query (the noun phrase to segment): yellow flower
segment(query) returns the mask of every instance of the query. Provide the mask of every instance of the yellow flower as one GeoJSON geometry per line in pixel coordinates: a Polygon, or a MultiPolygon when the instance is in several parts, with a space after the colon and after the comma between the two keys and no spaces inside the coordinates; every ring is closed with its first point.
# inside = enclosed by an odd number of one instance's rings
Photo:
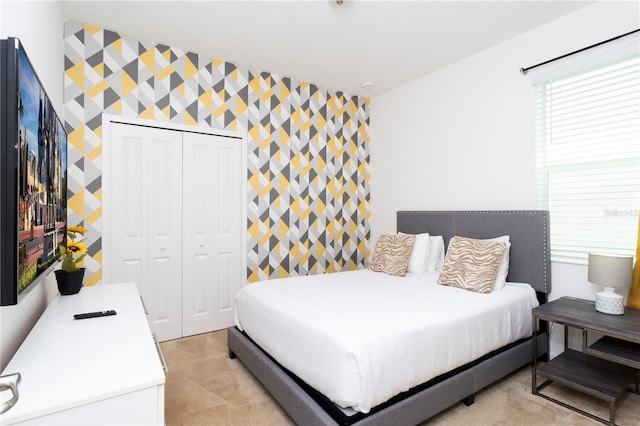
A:
{"type": "Polygon", "coordinates": [[[68,226],[67,229],[68,232],[80,233],[84,233],[88,232],[88,229],[82,226],[68,226]]]}
{"type": "Polygon", "coordinates": [[[87,254],[88,247],[83,242],[87,239],[81,239],[76,241],[79,235],[88,232],[87,228],[80,226],[67,226],[67,241],[66,248],[63,244],[59,246],[59,250],[62,260],[61,269],[67,272],[73,272],[79,269],[78,265],[84,258],[87,254]]]}
{"type": "Polygon", "coordinates": [[[67,252],[72,253],[83,253],[87,252],[87,247],[85,244],[72,241],[68,241],[67,244],[67,252]]]}

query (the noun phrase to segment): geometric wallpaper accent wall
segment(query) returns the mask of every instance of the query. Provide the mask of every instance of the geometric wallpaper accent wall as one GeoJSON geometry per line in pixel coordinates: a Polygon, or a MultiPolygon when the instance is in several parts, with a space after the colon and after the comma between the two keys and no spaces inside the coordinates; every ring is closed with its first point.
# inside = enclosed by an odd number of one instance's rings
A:
{"type": "Polygon", "coordinates": [[[99,284],[102,276],[101,203],[102,113],[235,131],[247,137],[247,279],[252,282],[264,279],[356,269],[364,266],[370,250],[369,100],[268,73],[241,67],[231,63],[91,26],[68,21],[65,26],[64,120],[69,135],[68,166],[68,218],[71,225],[83,225],[88,229],[85,285],[99,284]]]}

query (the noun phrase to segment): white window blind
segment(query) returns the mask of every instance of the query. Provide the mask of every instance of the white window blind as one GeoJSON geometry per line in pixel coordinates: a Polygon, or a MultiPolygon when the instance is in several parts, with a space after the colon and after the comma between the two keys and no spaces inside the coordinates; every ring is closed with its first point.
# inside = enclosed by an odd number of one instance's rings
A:
{"type": "Polygon", "coordinates": [[[640,207],[640,55],[586,71],[542,82],[536,85],[537,103],[537,153],[536,158],[538,207],[550,211],[551,256],[556,260],[586,261],[589,252],[631,255],[635,255],[640,207]]]}

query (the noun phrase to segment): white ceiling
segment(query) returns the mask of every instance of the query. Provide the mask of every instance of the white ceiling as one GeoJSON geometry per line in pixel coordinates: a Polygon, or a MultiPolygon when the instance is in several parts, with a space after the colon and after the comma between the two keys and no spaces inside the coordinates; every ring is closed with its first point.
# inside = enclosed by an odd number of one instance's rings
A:
{"type": "Polygon", "coordinates": [[[124,34],[221,59],[246,67],[317,84],[322,87],[370,97],[374,96],[553,20],[593,2],[587,1],[363,1],[345,0],[341,6],[332,0],[293,1],[91,1],[62,1],[65,18],[79,22],[92,24],[124,34]],[[361,84],[366,81],[374,84],[371,89],[362,89],[361,84]]]}

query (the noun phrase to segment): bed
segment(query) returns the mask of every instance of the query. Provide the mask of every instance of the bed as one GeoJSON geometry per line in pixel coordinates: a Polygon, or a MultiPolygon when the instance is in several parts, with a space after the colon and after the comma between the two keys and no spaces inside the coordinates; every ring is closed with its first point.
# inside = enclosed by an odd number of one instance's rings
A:
{"type": "MultiPolygon", "coordinates": [[[[531,303],[544,303],[550,290],[549,251],[548,250],[548,213],[544,211],[402,211],[397,213],[397,231],[406,234],[442,235],[446,246],[455,235],[486,240],[500,235],[510,235],[509,283],[528,283],[528,284],[508,284],[496,297],[507,298],[512,294],[528,300],[521,308],[505,308],[500,321],[530,324],[528,331],[524,325],[504,341],[492,341],[485,345],[475,345],[490,338],[473,338],[474,346],[482,346],[470,361],[443,362],[424,382],[409,382],[400,368],[412,358],[430,360],[424,364],[435,364],[428,356],[430,348],[448,345],[448,339],[438,334],[438,326],[427,333],[433,340],[412,338],[409,326],[395,327],[410,337],[408,343],[396,335],[388,335],[387,321],[376,322],[375,319],[366,319],[371,328],[352,328],[359,318],[341,318],[342,324],[331,324],[331,315],[325,316],[326,327],[313,336],[311,329],[290,320],[290,315],[298,309],[312,311],[311,307],[287,305],[297,291],[306,291],[294,278],[277,286],[282,293],[275,293],[272,310],[252,319],[253,311],[260,311],[256,305],[263,302],[243,301],[242,321],[227,331],[230,357],[238,357],[298,424],[416,424],[460,401],[471,404],[477,391],[532,361],[531,303]],[[354,367],[349,367],[349,359],[339,363],[340,352],[332,352],[333,348],[349,342],[350,335],[361,333],[368,344],[380,346],[380,342],[392,341],[394,349],[376,357],[367,353],[355,356],[364,360],[354,367]],[[351,393],[334,394],[313,376],[314,369],[331,382],[341,382],[340,389],[348,389],[351,376],[361,376],[351,393]],[[328,361],[314,360],[320,364],[302,370],[295,359],[305,360],[299,364],[311,363],[315,357],[314,352],[327,352],[328,361]],[[380,373],[381,365],[394,364],[394,375],[380,373]],[[523,311],[526,319],[514,320],[511,311],[523,311]],[[276,337],[266,337],[270,329],[284,328],[276,332],[276,337]],[[334,340],[323,340],[330,329],[334,340]],[[310,342],[307,352],[295,352],[310,342]],[[295,333],[278,337],[277,332],[295,333]],[[294,342],[293,347],[287,347],[287,340],[294,342]]],[[[319,287],[314,282],[324,282],[322,288],[345,287],[346,295],[340,296],[341,303],[335,303],[336,312],[345,304],[376,303],[360,296],[364,288],[374,294],[377,290],[376,273],[369,270],[307,277],[314,300],[331,299],[331,289],[327,294],[317,293],[319,287]],[[341,275],[349,278],[347,286],[344,281],[334,281],[341,275]]],[[[412,286],[418,291],[443,291],[443,286],[424,284],[425,276],[384,278],[384,282],[395,279],[400,293],[412,286]]],[[[548,348],[548,337],[544,329],[536,333],[538,356],[544,356],[548,348]]],[[[473,327],[476,320],[470,321],[470,329],[461,329],[460,336],[473,336],[486,325],[473,327]]],[[[413,370],[420,370],[420,362],[405,375],[413,381],[413,370]]],[[[464,297],[479,297],[465,290],[459,290],[464,297]]],[[[251,292],[260,292],[263,286],[255,286],[251,292]]],[[[405,300],[406,311],[409,316],[411,309],[405,300]]],[[[444,315],[439,311],[434,318],[437,319],[444,315]]],[[[424,294],[425,301],[433,296],[424,294]]],[[[437,304],[427,310],[437,310],[437,304]]],[[[455,314],[447,321],[455,321],[455,314]]],[[[494,337],[503,333],[490,333],[494,337]]]]}

